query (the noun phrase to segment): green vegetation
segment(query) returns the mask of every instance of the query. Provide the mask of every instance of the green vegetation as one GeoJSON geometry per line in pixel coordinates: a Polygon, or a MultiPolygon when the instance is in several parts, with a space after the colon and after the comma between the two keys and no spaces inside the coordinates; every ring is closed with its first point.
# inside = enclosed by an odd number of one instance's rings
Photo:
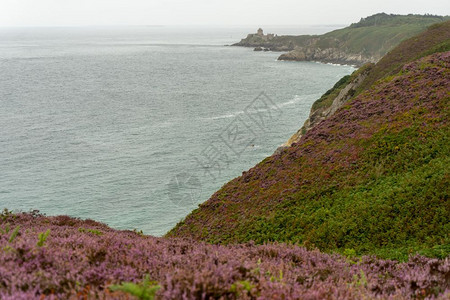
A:
{"type": "Polygon", "coordinates": [[[335,85],[324,94],[321,97],[321,98],[314,102],[313,107],[312,105],[312,110],[316,110],[320,108],[323,108],[328,107],[332,104],[333,100],[339,93],[351,80],[351,75],[347,75],[343,77],[335,84],[335,85]]]}
{"type": "Polygon", "coordinates": [[[17,226],[13,231],[10,236],[9,240],[7,241],[10,243],[12,243],[18,235],[19,234],[20,226],[17,226]]]}
{"type": "Polygon", "coordinates": [[[412,127],[397,133],[388,135],[378,134],[363,144],[370,149],[362,154],[366,157],[359,162],[359,175],[365,179],[352,186],[343,186],[338,189],[335,182],[322,186],[312,187],[307,191],[292,195],[291,200],[282,203],[274,208],[275,214],[270,217],[262,217],[248,230],[243,232],[242,240],[254,240],[258,243],[269,241],[277,241],[294,242],[327,251],[336,250],[348,255],[348,249],[354,249],[358,255],[370,253],[385,257],[405,260],[411,252],[441,257],[449,256],[450,232],[448,197],[448,178],[450,161],[448,147],[448,130],[440,130],[436,132],[428,132],[428,137],[425,143],[420,143],[420,134],[412,127]]]}
{"type": "Polygon", "coordinates": [[[376,62],[391,50],[403,41],[416,35],[424,31],[429,27],[437,23],[441,23],[450,20],[450,16],[418,15],[397,15],[381,13],[366,18],[345,28],[340,29],[321,35],[277,36],[271,39],[266,39],[256,35],[250,35],[234,45],[240,46],[255,47],[264,47],[276,51],[292,51],[288,53],[281,55],[279,59],[286,60],[307,60],[353,64],[360,65],[369,62],[376,62]]]}
{"type": "MultiPolygon", "coordinates": [[[[367,257],[355,257],[355,250],[346,250],[347,257],[327,254],[284,243],[268,243],[262,246],[251,243],[232,245],[212,245],[187,239],[173,239],[141,236],[129,230],[114,230],[106,225],[88,220],[73,219],[68,223],[70,217],[36,215],[31,213],[14,214],[15,218],[8,220],[10,228],[21,228],[19,236],[9,243],[10,234],[0,233],[0,299],[231,299],[334,299],[341,294],[346,299],[444,299],[448,293],[448,260],[439,260],[413,255],[406,263],[367,257]],[[47,247],[36,247],[36,232],[45,232],[50,229],[52,238],[46,241],[47,247]],[[100,229],[104,234],[100,236],[87,234],[79,231],[79,227],[100,229]]],[[[5,227],[5,223],[0,220],[0,227],[5,227]]]]}
{"type": "Polygon", "coordinates": [[[424,32],[405,41],[382,58],[373,68],[366,79],[357,90],[357,94],[367,89],[377,81],[385,77],[397,74],[405,63],[410,62],[435,53],[450,51],[450,21],[448,21],[431,26],[424,32]]]}
{"type": "MultiPolygon", "coordinates": [[[[169,238],[148,237],[138,230],[115,230],[102,223],[63,216],[46,217],[37,211],[25,213],[0,212],[0,299],[7,299],[181,299],[376,299],[447,299],[449,295],[450,216],[449,190],[450,182],[449,106],[450,96],[450,21],[431,26],[428,31],[404,42],[375,65],[369,65],[342,79],[313,105],[318,110],[328,108],[332,101],[345,87],[352,98],[333,114],[307,132],[298,142],[265,159],[256,166],[225,185],[169,233],[169,238]],[[358,82],[365,81],[356,91],[348,86],[362,72],[369,75],[358,77],[358,82]],[[228,245],[213,245],[195,240],[203,241],[228,245]]],[[[387,23],[394,16],[380,15],[360,21],[356,29],[387,23]]]]}
{"type": "Polygon", "coordinates": [[[38,240],[37,245],[38,247],[42,247],[44,246],[47,239],[50,233],[50,229],[49,229],[45,232],[39,233],[38,236],[38,240]]]}
{"type": "Polygon", "coordinates": [[[379,13],[365,18],[361,18],[360,22],[349,25],[352,28],[357,28],[375,26],[388,25],[392,26],[397,25],[409,25],[415,23],[421,24],[427,26],[431,24],[436,22],[436,20],[440,21],[444,21],[449,20],[449,17],[444,17],[436,15],[427,14],[423,15],[416,15],[412,14],[406,15],[397,15],[393,14],[379,13]]]}
{"type": "Polygon", "coordinates": [[[155,298],[156,292],[161,288],[156,282],[150,281],[148,274],[142,282],[138,283],[128,282],[124,282],[119,285],[113,285],[108,288],[114,292],[118,291],[126,293],[132,295],[138,299],[145,300],[151,300],[155,298]]]}
{"type": "Polygon", "coordinates": [[[334,31],[323,35],[315,46],[322,48],[332,48],[337,46],[351,53],[362,53],[368,55],[380,57],[404,40],[420,33],[430,26],[438,22],[449,20],[449,17],[421,15],[390,15],[381,13],[374,15],[364,19],[357,23],[353,24],[346,28],[334,31]]]}
{"type": "MultiPolygon", "coordinates": [[[[447,122],[449,102],[450,56],[449,51],[450,31],[450,21],[435,25],[425,32],[404,42],[388,54],[376,65],[371,67],[363,85],[346,105],[305,135],[300,142],[280,153],[267,158],[250,170],[227,184],[171,231],[167,236],[188,237],[209,242],[226,244],[253,241],[260,244],[273,241],[291,243],[328,252],[338,252],[350,257],[373,253],[384,258],[404,260],[415,253],[442,258],[450,255],[450,206],[448,201],[450,164],[449,129],[447,122]]],[[[348,77],[342,79],[315,104],[316,108],[329,106],[330,100],[352,79],[348,77]]]]}
{"type": "Polygon", "coordinates": [[[238,281],[235,283],[231,285],[230,290],[233,293],[237,296],[240,297],[246,296],[251,294],[253,288],[254,289],[255,288],[253,284],[251,282],[244,280],[246,281],[238,281]]]}
{"type": "Polygon", "coordinates": [[[100,231],[95,229],[86,228],[80,227],[78,230],[78,231],[84,233],[82,232],[87,233],[91,233],[95,235],[100,236],[104,233],[100,231]]]}
{"type": "Polygon", "coordinates": [[[374,64],[368,63],[352,73],[351,75],[347,75],[343,77],[330,89],[321,96],[321,98],[315,101],[312,106],[311,111],[314,111],[320,109],[325,109],[331,106],[334,100],[338,95],[347,85],[358,77],[361,73],[365,72],[369,72],[374,64]]]}

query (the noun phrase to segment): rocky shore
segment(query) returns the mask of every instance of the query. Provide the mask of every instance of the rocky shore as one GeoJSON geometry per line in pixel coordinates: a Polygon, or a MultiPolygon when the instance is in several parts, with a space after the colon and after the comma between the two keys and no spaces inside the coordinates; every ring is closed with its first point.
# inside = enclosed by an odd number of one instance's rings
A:
{"type": "Polygon", "coordinates": [[[239,42],[231,46],[251,47],[256,51],[272,51],[287,52],[280,55],[278,60],[293,61],[314,61],[326,63],[353,65],[359,67],[367,63],[376,63],[386,54],[401,42],[423,31],[430,25],[447,20],[449,17],[425,15],[390,15],[382,13],[365,18],[345,28],[340,29],[321,35],[304,35],[294,36],[288,35],[264,34],[260,27],[255,34],[250,34],[239,42]]]}
{"type": "Polygon", "coordinates": [[[287,53],[283,54],[279,56],[278,60],[291,61],[316,61],[324,63],[329,63],[347,65],[353,65],[359,67],[367,63],[374,63],[378,61],[381,57],[377,56],[368,56],[361,53],[346,53],[346,52],[336,48],[332,48],[324,49],[310,47],[308,48],[301,48],[293,50],[287,53]]]}
{"type": "Polygon", "coordinates": [[[248,34],[247,37],[243,39],[239,42],[232,45],[233,46],[238,46],[245,47],[254,48],[255,51],[261,51],[265,50],[270,51],[285,51],[283,52],[294,50],[296,45],[293,41],[288,41],[287,39],[295,38],[296,37],[284,36],[280,36],[273,34],[264,34],[263,30],[260,27],[255,34],[248,34]]]}
{"type": "Polygon", "coordinates": [[[380,59],[382,55],[367,55],[363,53],[350,53],[339,48],[321,48],[316,45],[320,39],[316,36],[301,36],[297,37],[293,36],[279,36],[271,34],[264,35],[261,28],[256,34],[250,34],[239,42],[232,45],[233,46],[237,46],[253,48],[255,52],[264,51],[285,52],[278,57],[278,60],[291,61],[316,61],[326,63],[342,64],[360,66],[366,63],[371,62],[375,63],[380,59]]]}

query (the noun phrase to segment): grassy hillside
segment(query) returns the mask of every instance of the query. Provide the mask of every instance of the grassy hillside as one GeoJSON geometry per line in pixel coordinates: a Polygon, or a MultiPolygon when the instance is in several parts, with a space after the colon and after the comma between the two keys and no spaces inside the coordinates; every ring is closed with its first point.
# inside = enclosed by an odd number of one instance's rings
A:
{"type": "Polygon", "coordinates": [[[438,22],[446,21],[449,17],[413,15],[398,15],[378,14],[361,20],[360,22],[353,24],[346,28],[338,30],[322,35],[316,45],[316,47],[324,48],[335,47],[340,47],[351,53],[360,53],[380,57],[404,40],[418,34],[423,31],[429,26],[438,22]]]}
{"type": "Polygon", "coordinates": [[[431,27],[425,32],[409,40],[393,50],[389,55],[387,55],[373,68],[374,64],[370,63],[366,64],[350,75],[344,77],[340,80],[318,100],[313,103],[310,114],[304,125],[282,146],[290,146],[293,142],[298,142],[305,133],[324,119],[338,108],[370,86],[377,80],[389,75],[393,75],[399,72],[403,64],[413,60],[418,59],[431,53],[449,51],[450,49],[450,22],[445,22],[431,27]],[[414,48],[414,51],[409,50],[414,48]]]}
{"type": "Polygon", "coordinates": [[[344,88],[351,82],[357,78],[360,73],[365,72],[369,72],[373,65],[369,63],[360,68],[355,71],[350,75],[347,75],[343,77],[330,89],[326,92],[317,100],[313,104],[311,109],[312,111],[323,108],[327,108],[331,106],[333,101],[338,95],[342,90],[344,88]]]}
{"type": "Polygon", "coordinates": [[[182,236],[215,243],[224,243],[280,241],[293,243],[325,251],[352,252],[359,254],[376,254],[382,257],[405,259],[411,253],[417,252],[433,256],[444,257],[450,254],[450,206],[448,198],[450,150],[448,140],[449,135],[448,116],[450,81],[450,52],[444,52],[450,39],[449,22],[433,26],[428,32],[401,44],[374,67],[363,91],[328,119],[308,132],[298,143],[276,155],[269,157],[247,172],[227,184],[171,231],[167,236],[182,236]],[[416,59],[434,52],[438,54],[416,59]]]}
{"type": "Polygon", "coordinates": [[[404,40],[416,35],[423,31],[428,27],[434,24],[445,21],[450,19],[448,16],[416,15],[392,15],[381,13],[363,19],[359,22],[342,29],[337,30],[321,35],[309,36],[311,35],[291,36],[278,36],[270,40],[264,39],[256,35],[250,36],[235,44],[236,46],[259,47],[264,47],[276,51],[292,51],[279,57],[283,60],[309,60],[327,62],[344,63],[360,65],[369,62],[376,62],[383,56],[404,40]]]}
{"type": "MultiPolygon", "coordinates": [[[[36,211],[25,213],[0,212],[0,299],[292,299],[449,299],[450,214],[449,190],[450,182],[449,106],[450,98],[450,35],[449,22],[432,26],[427,32],[404,42],[374,66],[370,66],[362,88],[333,115],[312,128],[298,142],[263,161],[227,184],[177,226],[164,238],[146,236],[138,231],[120,231],[91,220],[82,220],[65,216],[47,217],[36,211]],[[370,254],[407,261],[402,262],[361,255],[370,254]],[[417,252],[442,259],[414,255],[417,252]],[[342,254],[320,252],[315,249],[342,254]]],[[[330,106],[330,101],[356,74],[339,82],[315,104],[316,108],[330,106]]],[[[373,19],[361,22],[381,22],[373,19]]]]}
{"type": "Polygon", "coordinates": [[[372,85],[378,80],[384,77],[393,75],[399,72],[405,63],[412,61],[433,53],[440,52],[450,51],[450,21],[446,21],[431,26],[424,32],[409,39],[394,49],[385,56],[376,64],[366,80],[362,84],[357,92],[360,92],[366,89],[372,85]]]}

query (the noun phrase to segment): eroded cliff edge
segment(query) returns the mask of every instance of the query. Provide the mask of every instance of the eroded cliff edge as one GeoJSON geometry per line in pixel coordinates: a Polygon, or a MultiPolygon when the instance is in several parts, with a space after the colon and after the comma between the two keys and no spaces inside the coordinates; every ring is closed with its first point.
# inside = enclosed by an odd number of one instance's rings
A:
{"type": "Polygon", "coordinates": [[[340,80],[318,100],[312,106],[309,117],[301,128],[285,143],[276,151],[279,151],[284,148],[292,146],[293,143],[298,143],[303,135],[322,121],[331,116],[349,100],[354,96],[356,91],[361,85],[367,77],[374,64],[369,63],[357,70],[352,74],[344,77],[340,80]]]}

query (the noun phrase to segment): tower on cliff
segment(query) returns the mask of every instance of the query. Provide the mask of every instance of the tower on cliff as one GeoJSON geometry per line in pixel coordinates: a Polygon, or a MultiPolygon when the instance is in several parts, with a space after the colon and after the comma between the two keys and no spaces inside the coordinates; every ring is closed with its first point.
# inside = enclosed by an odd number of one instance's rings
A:
{"type": "Polygon", "coordinates": [[[257,35],[260,36],[264,36],[263,29],[261,28],[260,27],[257,31],[257,35]]]}

